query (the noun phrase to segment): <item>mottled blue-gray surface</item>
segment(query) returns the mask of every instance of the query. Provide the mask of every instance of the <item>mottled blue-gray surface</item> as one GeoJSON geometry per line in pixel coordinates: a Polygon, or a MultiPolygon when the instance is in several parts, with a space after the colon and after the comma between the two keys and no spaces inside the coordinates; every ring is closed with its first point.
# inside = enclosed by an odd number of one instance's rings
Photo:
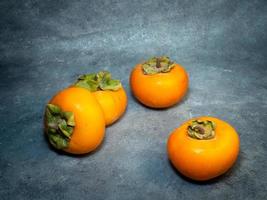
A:
{"type": "Polygon", "coordinates": [[[54,199],[106,199],[110,200],[121,199],[232,199],[265,199],[267,194],[267,132],[267,1],[207,0],[192,1],[128,0],[123,1],[85,0],[74,1],[36,0],[13,1],[1,0],[0,5],[0,134],[0,199],[54,199]],[[59,153],[50,148],[44,137],[42,124],[44,107],[53,94],[73,82],[78,75],[89,72],[95,72],[101,69],[110,70],[115,77],[121,79],[127,91],[129,100],[127,112],[119,122],[107,128],[105,140],[101,147],[94,153],[80,157],[71,156],[59,153]],[[220,178],[204,183],[193,182],[180,176],[169,163],[166,153],[166,142],[170,132],[184,121],[198,115],[209,115],[221,118],[232,124],[238,131],[241,141],[241,150],[239,158],[233,169],[220,178]],[[186,98],[180,104],[166,110],[155,110],[144,107],[134,100],[131,95],[128,83],[130,71],[135,64],[154,55],[167,55],[185,67],[190,76],[190,90],[186,98]]]}

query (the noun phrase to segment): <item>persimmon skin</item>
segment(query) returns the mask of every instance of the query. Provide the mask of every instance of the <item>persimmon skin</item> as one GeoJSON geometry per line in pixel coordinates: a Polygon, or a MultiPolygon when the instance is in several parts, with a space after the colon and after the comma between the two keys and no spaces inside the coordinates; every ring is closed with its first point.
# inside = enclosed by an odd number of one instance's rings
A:
{"type": "Polygon", "coordinates": [[[156,108],[166,108],[172,106],[180,101],[185,95],[187,91],[189,83],[189,79],[186,71],[181,65],[177,64],[172,68],[170,72],[165,73],[161,73],[150,75],[144,75],[141,64],[138,64],[132,71],[130,77],[130,83],[131,89],[134,95],[140,102],[149,107],[156,108]]]}
{"type": "Polygon", "coordinates": [[[69,145],[64,151],[74,154],[81,154],[88,153],[96,149],[101,143],[104,137],[105,133],[105,121],[103,112],[99,104],[93,95],[87,90],[83,88],[73,87],[69,87],[61,91],[54,96],[49,103],[59,106],[63,111],[69,111],[74,113],[75,126],[71,138],[69,145]]]}
{"type": "Polygon", "coordinates": [[[178,128],[172,132],[168,139],[167,148],[168,155],[170,160],[174,166],[180,173],[189,178],[195,180],[199,181],[203,181],[211,179],[221,175],[231,168],[238,156],[239,150],[239,137],[235,130],[232,126],[225,122],[219,119],[212,117],[203,116],[196,119],[205,120],[209,120],[215,122],[216,126],[215,129],[215,136],[213,139],[205,140],[200,140],[192,138],[187,134],[187,128],[190,122],[194,120],[194,119],[189,120],[183,124],[178,128]]]}
{"type": "Polygon", "coordinates": [[[125,91],[123,87],[122,87],[116,91],[107,90],[103,91],[104,90],[99,90],[95,92],[93,92],[93,94],[101,106],[102,109],[104,113],[105,121],[105,122],[107,126],[112,124],[121,117],[124,113],[126,109],[127,105],[127,96],[125,91]]]}

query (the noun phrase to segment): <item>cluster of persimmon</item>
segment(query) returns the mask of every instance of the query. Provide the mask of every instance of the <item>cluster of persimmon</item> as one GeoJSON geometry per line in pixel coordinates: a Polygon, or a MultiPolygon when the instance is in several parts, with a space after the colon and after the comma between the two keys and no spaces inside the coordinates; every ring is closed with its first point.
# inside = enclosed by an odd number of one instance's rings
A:
{"type": "Polygon", "coordinates": [[[95,74],[93,73],[80,76],[76,82],[67,88],[60,91],[53,97],[47,105],[45,115],[45,131],[48,137],[49,142],[56,148],[73,154],[81,154],[88,153],[96,149],[102,143],[105,133],[105,126],[111,125],[113,123],[121,117],[125,111],[127,106],[127,95],[119,80],[112,79],[111,74],[105,71],[101,71],[95,74]]]}
{"type": "MultiPolygon", "coordinates": [[[[93,73],[80,76],[76,82],[67,88],[60,91],[50,100],[46,107],[45,118],[45,131],[51,145],[58,149],[75,154],[82,154],[90,152],[96,149],[102,143],[105,133],[105,127],[112,124],[120,118],[126,110],[127,104],[127,95],[120,81],[112,78],[110,73],[105,71],[101,71],[94,74],[93,73]]],[[[235,129],[226,122],[213,117],[202,116],[188,120],[170,134],[167,144],[167,151],[169,159],[175,168],[182,174],[192,179],[202,181],[211,179],[224,173],[231,168],[238,156],[239,150],[239,138],[235,129]]],[[[136,65],[133,69],[130,75],[130,87],[133,94],[138,101],[148,107],[159,109],[171,107],[181,101],[186,94],[189,86],[189,78],[187,73],[183,66],[172,61],[167,57],[154,57],[142,63],[136,65]]]]}

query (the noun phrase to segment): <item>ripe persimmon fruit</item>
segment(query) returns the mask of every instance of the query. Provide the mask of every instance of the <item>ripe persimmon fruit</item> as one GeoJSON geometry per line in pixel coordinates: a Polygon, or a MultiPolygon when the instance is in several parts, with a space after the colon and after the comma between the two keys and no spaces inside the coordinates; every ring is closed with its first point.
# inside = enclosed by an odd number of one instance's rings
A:
{"type": "Polygon", "coordinates": [[[80,87],[88,89],[95,97],[101,106],[102,109],[104,113],[106,125],[110,125],[120,118],[122,116],[126,109],[127,105],[127,96],[125,91],[120,81],[118,80],[112,79],[111,75],[109,72],[105,71],[101,71],[97,73],[96,73],[87,74],[80,76],[76,83],[72,86],[79,87],[80,87]]]}
{"type": "Polygon", "coordinates": [[[140,102],[149,107],[156,108],[164,108],[169,107],[179,102],[185,95],[187,91],[189,83],[189,79],[187,73],[184,68],[180,65],[171,61],[168,57],[154,57],[141,64],[137,64],[132,71],[130,77],[130,84],[133,94],[140,102]]]}
{"type": "Polygon", "coordinates": [[[203,181],[208,180],[221,175],[231,168],[238,156],[239,150],[239,136],[233,127],[226,122],[213,117],[202,116],[197,118],[191,119],[184,123],[169,136],[167,147],[168,155],[171,162],[178,171],[185,176],[194,180],[203,181]]]}
{"type": "Polygon", "coordinates": [[[101,143],[104,137],[105,131],[105,121],[103,112],[99,104],[91,92],[83,88],[70,87],[62,90],[55,95],[50,101],[47,105],[45,115],[45,131],[48,137],[49,142],[56,148],[73,154],[82,154],[90,152],[96,149],[101,143]]]}

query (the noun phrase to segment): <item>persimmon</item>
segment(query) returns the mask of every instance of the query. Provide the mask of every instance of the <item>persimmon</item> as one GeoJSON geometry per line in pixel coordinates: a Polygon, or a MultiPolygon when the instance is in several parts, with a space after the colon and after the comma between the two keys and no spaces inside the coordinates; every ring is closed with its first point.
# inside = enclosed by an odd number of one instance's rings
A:
{"type": "Polygon", "coordinates": [[[112,79],[111,75],[109,72],[105,71],[101,71],[97,73],[96,73],[87,74],[80,76],[76,83],[73,86],[85,88],[92,92],[92,93],[95,97],[101,106],[103,110],[105,118],[106,125],[110,125],[112,124],[122,116],[126,109],[127,105],[127,96],[125,91],[120,81],[118,80],[112,79]]]}
{"type": "Polygon", "coordinates": [[[176,169],[182,174],[194,180],[203,181],[208,180],[221,175],[231,168],[238,156],[239,150],[239,136],[233,127],[226,122],[216,118],[204,116],[192,119],[191,119],[183,124],[172,133],[169,137],[167,145],[168,157],[176,169]]]}
{"type": "Polygon", "coordinates": [[[132,71],[130,77],[130,83],[131,89],[134,95],[140,102],[149,107],[156,108],[164,108],[169,107],[179,102],[185,95],[187,91],[189,83],[189,79],[187,73],[184,68],[180,65],[171,61],[168,57],[154,57],[141,64],[137,64],[132,71]]]}
{"type": "Polygon", "coordinates": [[[82,154],[90,152],[96,149],[101,143],[104,137],[105,131],[105,121],[103,112],[99,104],[95,98],[87,89],[81,88],[70,87],[63,90],[59,92],[51,99],[47,105],[45,115],[45,131],[48,137],[49,142],[56,148],[70,153],[77,154],[82,154]]]}

